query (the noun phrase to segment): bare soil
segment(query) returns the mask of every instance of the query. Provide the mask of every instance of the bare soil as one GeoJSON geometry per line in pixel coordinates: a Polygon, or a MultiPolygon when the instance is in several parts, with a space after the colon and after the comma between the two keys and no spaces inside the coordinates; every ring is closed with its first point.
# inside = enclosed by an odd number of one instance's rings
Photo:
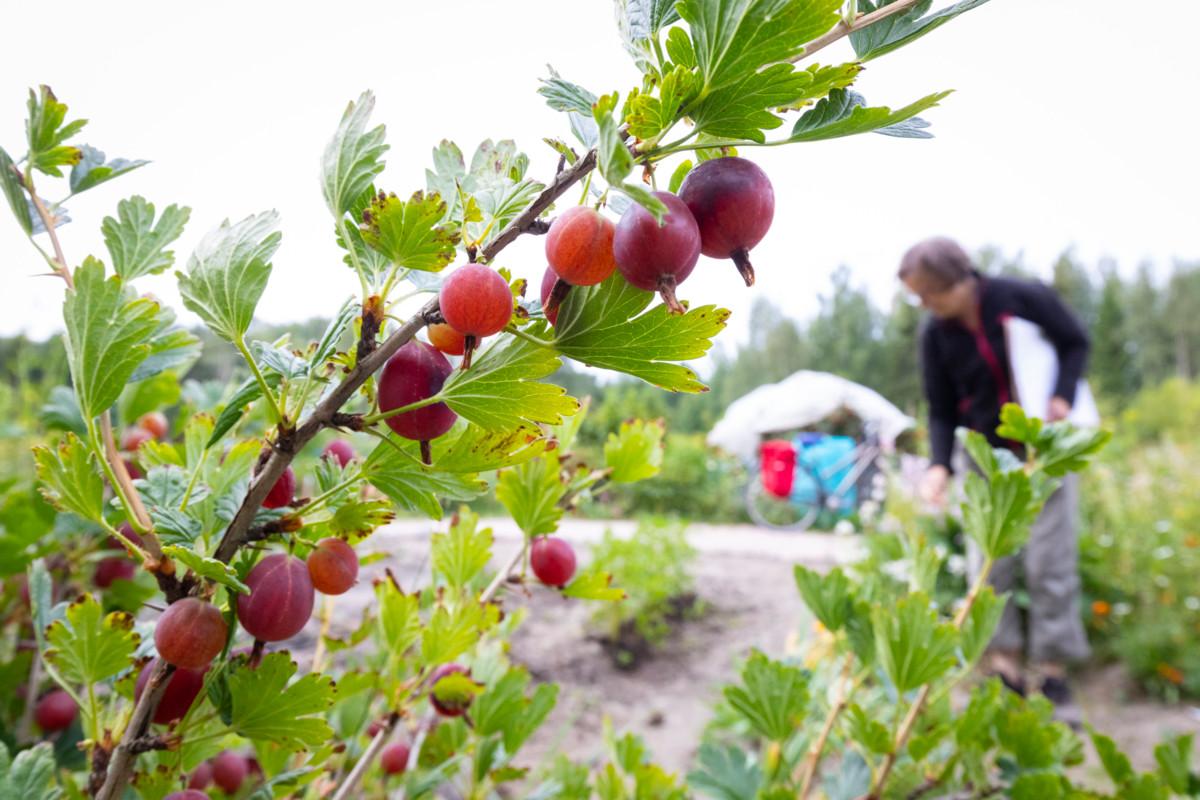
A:
{"type": "MultiPolygon", "coordinates": [[[[697,549],[696,592],[706,607],[703,617],[682,622],[666,641],[634,670],[618,669],[588,624],[589,604],[565,600],[556,592],[541,587],[508,595],[509,608],[524,606],[531,612],[512,641],[511,658],[527,667],[536,679],[560,684],[559,704],[526,748],[522,762],[530,765],[558,751],[583,760],[601,757],[603,716],[607,714],[617,731],[634,731],[645,738],[656,760],[669,770],[684,773],[690,768],[701,733],[724,684],[734,681],[738,664],[754,647],[775,655],[794,651],[811,628],[811,617],[801,603],[791,573],[796,562],[822,570],[855,557],[855,540],[822,534],[782,534],[747,526],[693,526],[688,537],[697,549]]],[[[1075,687],[1087,721],[1116,740],[1140,770],[1154,768],[1153,748],[1165,735],[1200,731],[1200,709],[1188,705],[1169,706],[1139,697],[1118,666],[1098,667],[1077,677],[1075,687]]],[[[405,589],[428,580],[428,523],[400,522],[375,534],[365,550],[388,553],[389,558],[366,567],[358,587],[338,600],[333,632],[355,628],[365,605],[372,601],[370,579],[390,567],[405,589]]],[[[633,530],[631,523],[566,520],[560,532],[587,559],[586,542],[595,542],[607,527],[619,535],[633,530]]],[[[484,520],[496,531],[495,561],[506,560],[520,543],[519,533],[508,520],[484,520]]],[[[1098,767],[1090,763],[1081,769],[1098,775],[1098,767]]],[[[304,642],[295,642],[295,650],[305,652],[304,642]]]]}

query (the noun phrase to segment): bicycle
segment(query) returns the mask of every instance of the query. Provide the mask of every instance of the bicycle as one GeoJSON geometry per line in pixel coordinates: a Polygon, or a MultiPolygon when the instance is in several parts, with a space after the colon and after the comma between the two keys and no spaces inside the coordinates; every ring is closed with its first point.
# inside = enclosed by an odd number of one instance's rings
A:
{"type": "Polygon", "coordinates": [[[858,510],[869,500],[881,506],[886,498],[887,477],[879,437],[873,430],[869,430],[859,443],[848,437],[802,434],[796,438],[793,448],[795,459],[792,480],[769,491],[763,470],[762,460],[748,470],[751,476],[745,492],[745,504],[750,518],[758,525],[781,530],[804,531],[818,524],[831,528],[834,522],[858,510]],[[823,452],[813,446],[827,444],[823,452]]]}

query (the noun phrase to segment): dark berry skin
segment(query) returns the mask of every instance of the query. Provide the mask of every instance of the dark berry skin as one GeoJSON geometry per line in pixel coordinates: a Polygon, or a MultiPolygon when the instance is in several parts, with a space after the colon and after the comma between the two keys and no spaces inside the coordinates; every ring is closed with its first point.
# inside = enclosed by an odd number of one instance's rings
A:
{"type": "Polygon", "coordinates": [[[553,267],[547,267],[544,273],[540,289],[540,297],[546,318],[552,325],[556,325],[559,311],[558,304],[551,306],[547,305],[558,282],[559,278],[553,267]]]}
{"type": "Polygon", "coordinates": [[[273,509],[282,508],[291,504],[294,499],[296,483],[296,477],[292,467],[288,466],[272,487],[262,504],[264,508],[273,509]]]}
{"type": "Polygon", "coordinates": [[[154,634],[156,647],[161,658],[177,667],[202,670],[224,649],[228,628],[222,616],[215,606],[193,597],[185,597],[171,604],[159,618],[154,634]]]}
{"type": "MultiPolygon", "coordinates": [[[[378,381],[378,395],[380,411],[385,412],[437,395],[453,369],[444,355],[432,347],[414,339],[402,346],[384,366],[378,381]]],[[[387,417],[385,422],[397,434],[410,440],[427,441],[437,438],[451,429],[457,419],[456,413],[443,403],[436,403],[425,407],[387,417]]]]}
{"type": "Polygon", "coordinates": [[[465,351],[465,336],[446,323],[435,323],[428,326],[427,333],[431,345],[441,352],[448,355],[462,356],[465,351]]]}
{"type": "Polygon", "coordinates": [[[557,537],[543,536],[534,539],[530,553],[530,565],[536,577],[544,584],[559,588],[564,587],[572,578],[576,569],[576,558],[573,550],[567,542],[557,537]]]}
{"type": "Polygon", "coordinates": [[[446,322],[463,335],[480,338],[495,334],[504,328],[511,318],[513,307],[512,293],[504,279],[494,270],[480,264],[468,264],[455,269],[444,282],[439,295],[439,308],[446,322]]]}
{"type": "Polygon", "coordinates": [[[765,173],[754,163],[740,157],[728,157],[705,161],[688,173],[680,189],[680,197],[692,212],[700,231],[703,255],[713,258],[733,258],[748,287],[754,283],[754,273],[747,253],[760,242],[770,228],[774,212],[774,190],[765,173]]]}
{"type": "Polygon", "coordinates": [[[340,595],[349,590],[356,581],[359,569],[358,557],[351,546],[342,539],[330,537],[320,541],[306,560],[311,580],[315,589],[326,595],[340,595]]]}
{"type": "Polygon", "coordinates": [[[249,766],[245,757],[239,754],[229,751],[225,751],[214,758],[211,762],[213,782],[228,794],[234,794],[241,786],[249,773],[249,766]]]}
{"type": "MultiPolygon", "coordinates": [[[[166,689],[152,719],[155,724],[166,724],[182,718],[191,706],[203,687],[205,671],[181,668],[177,668],[168,679],[166,689]]],[[[135,699],[140,698],[158,661],[154,659],[141,670],[135,686],[135,699]]]]}
{"type": "Polygon", "coordinates": [[[213,771],[210,762],[202,762],[193,770],[188,783],[188,789],[201,790],[205,789],[212,783],[213,771]]]}
{"type": "Polygon", "coordinates": [[[430,690],[430,701],[434,708],[440,715],[448,717],[457,717],[463,715],[471,704],[470,698],[461,703],[457,703],[446,701],[440,701],[435,695],[433,691],[440,680],[450,675],[457,674],[469,675],[469,671],[461,665],[452,663],[440,666],[433,672],[429,680],[430,690]]]}
{"type": "Polygon", "coordinates": [[[322,458],[336,458],[340,466],[343,468],[352,460],[357,456],[352,446],[344,440],[340,439],[336,439],[329,442],[324,449],[322,453],[322,458]]]}
{"type": "Polygon", "coordinates": [[[62,690],[54,690],[40,698],[34,708],[34,720],[43,731],[48,733],[64,730],[72,724],[78,713],[78,708],[75,702],[67,692],[62,690]]]}
{"type": "MultiPolygon", "coordinates": [[[[143,540],[141,536],[137,534],[128,522],[124,522],[118,527],[118,531],[124,536],[139,546],[143,546],[143,540]]],[[[125,550],[125,545],[118,539],[114,536],[109,536],[106,542],[107,549],[121,550],[125,550]]]]}
{"type": "Polygon", "coordinates": [[[410,752],[409,746],[402,742],[396,742],[387,746],[382,752],[380,758],[382,768],[385,774],[390,775],[402,774],[406,770],[410,752]]]}
{"type": "Polygon", "coordinates": [[[619,270],[629,283],[640,289],[659,292],[672,313],[685,313],[675,296],[675,288],[691,274],[699,258],[701,242],[698,226],[688,207],[675,195],[665,192],[654,192],[654,196],[668,207],[661,227],[652,215],[637,203],[630,204],[617,226],[614,238],[614,253],[619,270]]]}
{"type": "Polygon", "coordinates": [[[172,793],[166,796],[163,800],[209,800],[209,796],[205,792],[192,788],[172,793]]]}
{"type": "Polygon", "coordinates": [[[561,279],[574,286],[586,286],[598,284],[610,276],[616,268],[613,251],[614,224],[596,210],[588,206],[576,206],[568,209],[556,218],[550,227],[544,244],[547,261],[561,279]]]}
{"type": "Polygon", "coordinates": [[[117,580],[132,580],[136,573],[136,566],[131,560],[125,557],[105,557],[98,562],[92,579],[96,587],[102,589],[107,589],[117,580]]]}
{"type": "Polygon", "coordinates": [[[314,589],[306,563],[288,554],[276,553],[265,557],[254,566],[244,580],[251,591],[249,595],[237,595],[237,616],[243,628],[257,639],[266,642],[282,641],[290,638],[302,630],[311,615],[314,602],[314,589]]]}

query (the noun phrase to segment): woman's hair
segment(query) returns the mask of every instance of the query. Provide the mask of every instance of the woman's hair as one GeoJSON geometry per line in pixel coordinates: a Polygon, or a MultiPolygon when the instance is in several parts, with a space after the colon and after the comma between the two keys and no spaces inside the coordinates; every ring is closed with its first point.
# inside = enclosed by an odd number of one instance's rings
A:
{"type": "Polygon", "coordinates": [[[898,273],[899,277],[902,281],[919,272],[936,282],[940,288],[948,288],[968,278],[972,273],[974,268],[969,256],[957,242],[945,237],[934,237],[922,241],[912,246],[903,256],[898,273]]]}

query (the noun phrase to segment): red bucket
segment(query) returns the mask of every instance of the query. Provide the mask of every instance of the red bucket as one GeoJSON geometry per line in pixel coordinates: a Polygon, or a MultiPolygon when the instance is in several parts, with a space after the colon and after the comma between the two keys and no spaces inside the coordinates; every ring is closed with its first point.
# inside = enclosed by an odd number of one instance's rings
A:
{"type": "Polygon", "coordinates": [[[760,450],[760,469],[763,488],[768,493],[780,498],[786,498],[790,496],[793,485],[796,461],[796,452],[792,442],[785,440],[772,440],[762,443],[760,450]]]}

